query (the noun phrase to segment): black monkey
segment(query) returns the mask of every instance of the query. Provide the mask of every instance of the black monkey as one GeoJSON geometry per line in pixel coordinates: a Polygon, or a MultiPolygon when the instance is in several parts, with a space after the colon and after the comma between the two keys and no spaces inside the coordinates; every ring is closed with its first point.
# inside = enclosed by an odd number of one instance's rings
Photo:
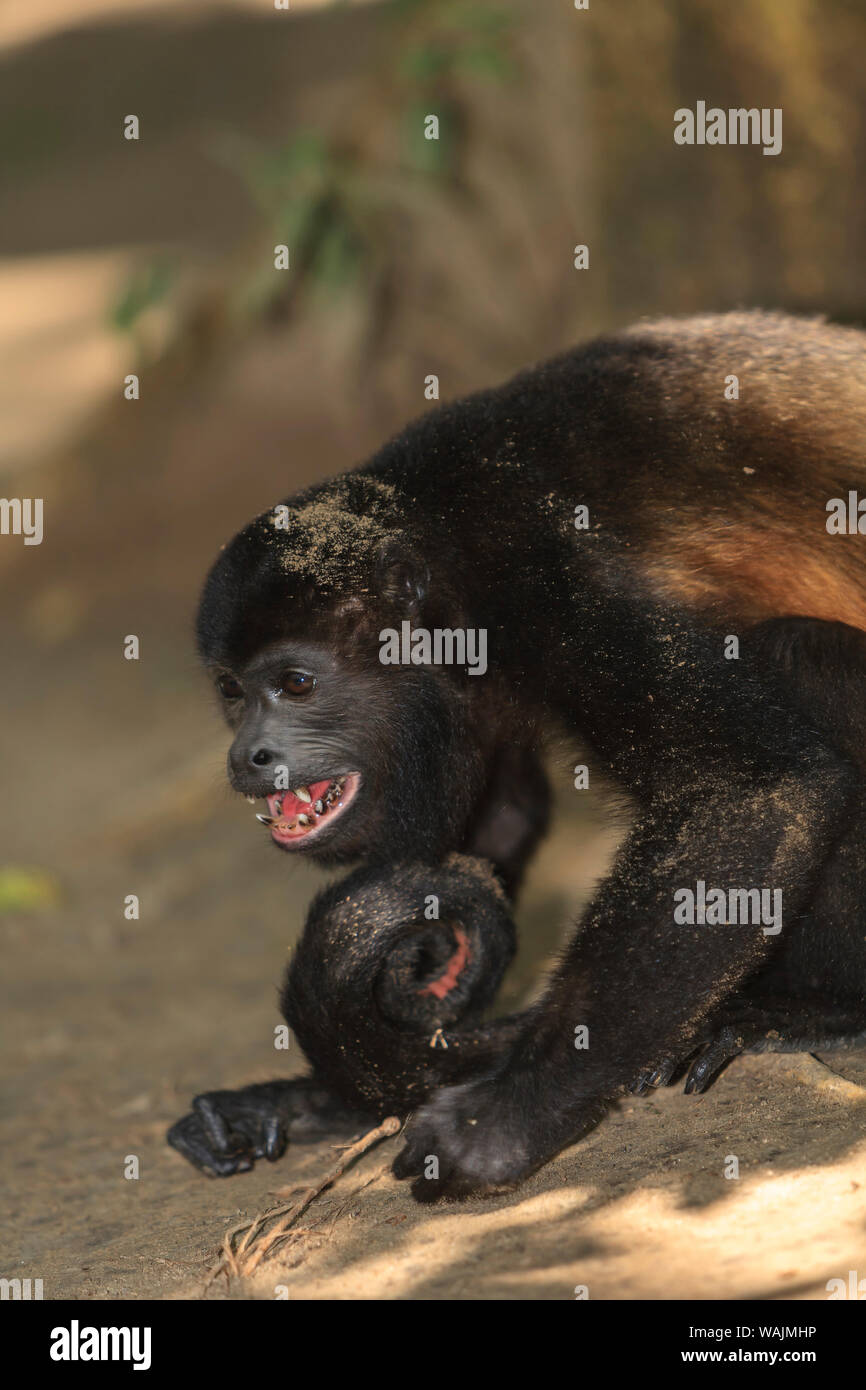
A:
{"type": "MultiPolygon", "coordinates": [[[[438,1158],[439,1181],[415,1183],[419,1196],[459,1195],[513,1183],[589,1129],[623,1090],[663,1082],[694,1055],[689,1084],[699,1090],[735,1052],[759,1045],[826,1046],[866,1031],[859,855],[863,817],[861,718],[866,575],[855,493],[866,475],[866,336],[854,330],[758,312],[652,323],[572,351],[497,388],[436,409],[407,428],[362,469],[311,489],[250,523],[221,554],[206,583],[198,621],[199,646],[234,730],[229,776],[239,792],[268,799],[267,827],[279,847],[331,864],[360,861],[379,883],[440,869],[452,853],[486,858],[510,894],[547,824],[548,790],[540,755],[547,729],[564,725],[638,801],[635,824],[540,1001],[523,1015],[489,1026],[473,1069],[417,1107],[395,1171],[417,1179],[428,1154],[438,1158]],[[676,895],[699,884],[780,894],[783,924],[677,921],[676,895]],[[450,664],[382,664],[384,633],[409,631],[486,633],[487,670],[450,664]],[[855,534],[832,534],[827,520],[831,499],[845,499],[855,534]],[[739,659],[729,659],[731,634],[743,639],[739,659]]],[[[332,1057],[316,1034],[314,1079],[207,1096],[172,1132],[172,1142],[207,1171],[233,1172],[320,1123],[358,1124],[389,1091],[352,1085],[338,1028],[332,1057]]],[[[309,992],[325,996],[339,961],[320,948],[309,992]]],[[[390,1055],[394,1078],[404,1069],[398,1033],[390,1055]]],[[[310,939],[327,942],[327,912],[310,939]]],[[[460,978],[459,944],[445,974],[460,978]]]]}

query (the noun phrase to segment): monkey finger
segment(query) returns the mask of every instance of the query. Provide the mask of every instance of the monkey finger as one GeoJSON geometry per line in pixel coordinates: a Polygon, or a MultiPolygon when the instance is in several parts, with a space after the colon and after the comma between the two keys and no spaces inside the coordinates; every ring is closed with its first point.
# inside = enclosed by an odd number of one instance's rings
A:
{"type": "Polygon", "coordinates": [[[729,1027],[725,1027],[704,1049],[692,1064],[688,1073],[684,1089],[685,1094],[702,1094],[712,1085],[728,1062],[745,1050],[745,1039],[729,1027]]]}
{"type": "Polygon", "coordinates": [[[425,1142],[422,1135],[413,1135],[407,1130],[405,1146],[396,1156],[392,1165],[392,1172],[398,1180],[402,1180],[417,1177],[423,1170],[426,1153],[430,1151],[430,1144],[425,1142]]]}
{"type": "Polygon", "coordinates": [[[397,1154],[393,1161],[391,1170],[394,1177],[400,1180],[404,1180],[416,1177],[421,1166],[421,1160],[415,1156],[407,1146],[397,1154]]]}
{"type": "Polygon", "coordinates": [[[666,1057],[659,1065],[648,1077],[648,1085],[653,1088],[657,1088],[665,1086],[669,1084],[678,1064],[676,1059],[672,1057],[666,1057]]]}
{"type": "Polygon", "coordinates": [[[232,1137],[228,1126],[211,1094],[201,1094],[192,1100],[193,1109],[199,1120],[213,1150],[220,1154],[229,1154],[237,1145],[232,1143],[232,1137]]]}
{"type": "Polygon", "coordinates": [[[271,1115],[264,1120],[264,1138],[261,1151],[257,1151],[257,1156],[263,1156],[270,1162],[276,1161],[283,1153],[287,1144],[287,1138],[285,1128],[276,1115],[271,1115]]]}
{"type": "Polygon", "coordinates": [[[641,1073],[628,1089],[634,1095],[642,1096],[649,1090],[668,1085],[678,1066],[678,1062],[672,1057],[666,1057],[656,1068],[648,1069],[641,1073]]]}
{"type": "Polygon", "coordinates": [[[225,1157],[214,1153],[196,1114],[188,1114],[172,1126],[167,1135],[168,1143],[197,1168],[208,1176],[219,1177],[231,1176],[238,1172],[247,1171],[254,1165],[248,1155],[238,1154],[225,1157]]]}

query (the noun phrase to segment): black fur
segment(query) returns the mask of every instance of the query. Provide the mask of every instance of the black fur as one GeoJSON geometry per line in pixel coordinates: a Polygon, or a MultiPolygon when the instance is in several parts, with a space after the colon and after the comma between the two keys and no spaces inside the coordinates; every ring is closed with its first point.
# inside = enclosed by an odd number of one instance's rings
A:
{"type": "MultiPolygon", "coordinates": [[[[691,1061],[690,1089],[702,1089],[732,1054],[779,1039],[794,1046],[848,1041],[866,1028],[862,895],[864,640],[850,620],[866,623],[866,568],[858,540],[826,534],[826,501],[864,483],[861,456],[866,430],[866,339],[855,331],[757,313],[649,325],[570,353],[499,388],[433,411],[390,442],[367,467],[290,499],[286,530],[269,514],[249,525],[224,551],[207,581],[199,617],[199,647],[210,670],[237,678],[245,694],[226,712],[236,732],[229,769],[239,791],[267,795],[275,763],[288,765],[291,786],[358,771],[361,789],[342,817],[297,851],[331,862],[362,860],[413,914],[426,863],[432,880],[448,853],[485,855],[512,893],[547,821],[548,792],[538,755],[546,728],[564,724],[638,801],[637,822],[539,1002],[479,1051],[478,1072],[436,1091],[414,1116],[396,1172],[415,1179],[418,1196],[459,1195],[513,1183],[593,1125],[616,1095],[662,1082],[691,1061]],[[415,627],[486,629],[489,671],[478,677],[452,667],[384,667],[379,660],[379,632],[406,619],[415,627]],[[752,926],[677,926],[672,894],[697,883],[782,890],[785,922],[779,937],[752,926]],[[295,667],[317,673],[317,690],[302,702],[278,694],[280,671],[295,667]],[[740,660],[725,659],[725,635],[742,636],[740,660]],[[723,398],[728,374],[741,375],[741,400],[723,398]],[[576,505],[589,507],[590,529],[574,530],[576,505]],[[438,1159],[438,1179],[420,1177],[428,1155],[438,1159]],[[589,1048],[574,1048],[575,1028],[589,1028],[589,1048]]],[[[329,1052],[327,1027],[312,1029],[315,1069],[345,1105],[410,1107],[431,1085],[406,1090],[402,1045],[376,1051],[366,1093],[336,1020],[329,1052]]],[[[326,910],[312,929],[316,963],[307,985],[310,1016],[321,1010],[340,971],[339,946],[326,910]]],[[[207,1167],[208,1135],[188,1117],[184,1152],[207,1167]]],[[[304,1002],[295,997],[290,1013],[303,1038],[304,1002]]],[[[243,1167],[263,1146],[252,1137],[244,1150],[243,1167]]],[[[225,1133],[213,1166],[224,1165],[225,1133]]]]}

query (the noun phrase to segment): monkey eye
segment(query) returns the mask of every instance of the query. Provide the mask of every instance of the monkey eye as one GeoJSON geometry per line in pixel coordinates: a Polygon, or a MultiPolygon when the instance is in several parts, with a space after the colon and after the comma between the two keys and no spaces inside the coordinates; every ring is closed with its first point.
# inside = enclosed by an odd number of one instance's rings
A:
{"type": "Polygon", "coordinates": [[[294,697],[305,696],[311,693],[317,684],[315,676],[305,672],[296,670],[289,670],[282,675],[279,682],[279,693],[294,697]]]}
{"type": "Polygon", "coordinates": [[[240,682],[233,676],[227,673],[223,673],[217,680],[217,687],[221,695],[228,700],[236,700],[242,698],[244,692],[240,682]]]}

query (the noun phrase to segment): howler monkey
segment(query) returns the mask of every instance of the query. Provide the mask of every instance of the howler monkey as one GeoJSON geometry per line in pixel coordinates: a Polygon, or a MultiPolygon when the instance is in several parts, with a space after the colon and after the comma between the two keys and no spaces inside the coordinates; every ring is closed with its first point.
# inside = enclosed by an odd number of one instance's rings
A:
{"type": "Polygon", "coordinates": [[[234,734],[228,772],[237,791],[268,802],[264,822],[281,850],[359,868],[315,903],[284,1005],[314,1065],[311,1078],[201,1096],[170,1140],[205,1171],[228,1174],[280,1153],[289,1139],[374,1120],[393,1108],[413,1113],[395,1169],[422,1197],[471,1193],[514,1183],[594,1125],[614,1098],[688,1072],[687,1089],[702,1090],[737,1051],[841,1046],[866,1033],[864,726],[866,716],[866,557],[858,490],[866,491],[866,335],[778,314],[738,313],[649,323],[571,351],[496,388],[434,409],[394,438],[363,468],[309,489],[249,524],[221,553],[206,582],[198,622],[199,646],[234,734]],[[480,1019],[511,951],[506,903],[547,825],[549,792],[541,756],[549,729],[565,727],[637,801],[636,822],[539,1000],[524,1013],[486,1024],[480,1019]],[[383,985],[374,959],[381,930],[396,950],[383,985]],[[443,893],[444,930],[425,922],[425,901],[443,893]],[[421,1177],[428,1155],[438,1159],[438,1178],[421,1177]]]}

